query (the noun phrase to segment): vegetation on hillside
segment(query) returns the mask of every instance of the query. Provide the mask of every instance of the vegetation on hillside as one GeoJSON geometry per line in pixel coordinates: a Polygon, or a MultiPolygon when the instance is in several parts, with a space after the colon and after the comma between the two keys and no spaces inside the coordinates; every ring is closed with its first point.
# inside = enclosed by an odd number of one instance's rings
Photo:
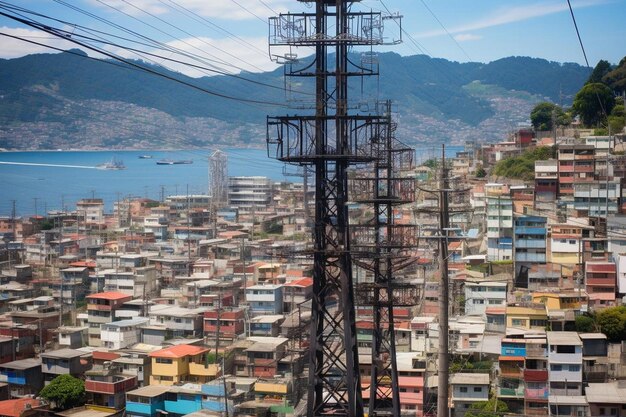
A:
{"type": "Polygon", "coordinates": [[[561,107],[549,102],[541,102],[534,107],[530,115],[531,122],[534,129],[540,131],[551,131],[556,123],[557,126],[565,126],[571,123],[571,118],[569,114],[564,111],[561,107]]]}
{"type": "Polygon", "coordinates": [[[554,157],[554,148],[548,147],[538,147],[524,151],[521,155],[504,159],[498,162],[495,166],[492,172],[493,175],[514,179],[529,180],[534,179],[534,165],[536,160],[546,160],[554,157]]]}
{"type": "Polygon", "coordinates": [[[626,341],[626,306],[618,306],[604,309],[597,312],[577,317],[575,323],[577,332],[601,332],[606,335],[608,340],[613,343],[626,341]]]}
{"type": "Polygon", "coordinates": [[[626,57],[616,66],[612,66],[608,61],[600,60],[585,84],[575,97],[572,108],[573,113],[578,115],[585,126],[603,129],[600,133],[606,134],[609,124],[612,132],[621,131],[626,123],[622,105],[615,111],[617,107],[615,97],[623,94],[626,90],[626,57]]]}
{"type": "Polygon", "coordinates": [[[465,417],[502,417],[506,415],[510,411],[506,403],[493,397],[486,401],[476,402],[470,405],[470,406],[465,413],[465,417]]]}

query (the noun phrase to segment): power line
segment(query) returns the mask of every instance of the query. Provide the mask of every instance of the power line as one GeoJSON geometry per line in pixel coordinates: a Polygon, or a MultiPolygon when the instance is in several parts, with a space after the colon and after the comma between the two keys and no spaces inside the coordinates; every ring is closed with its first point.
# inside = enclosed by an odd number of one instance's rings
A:
{"type": "Polygon", "coordinates": [[[469,55],[465,50],[459,43],[451,34],[440,20],[424,1],[425,0],[420,0],[423,5],[429,12],[433,17],[436,20],[446,33],[454,42],[457,46],[465,55],[468,59],[469,61],[473,61],[469,55]]]}
{"type": "Polygon", "coordinates": [[[230,1],[238,6],[243,10],[249,14],[253,16],[259,20],[264,23],[268,23],[267,22],[264,18],[262,18],[250,10],[246,7],[242,5],[236,0],[230,0],[230,1]]]}
{"type": "Polygon", "coordinates": [[[193,19],[207,27],[212,27],[216,28],[236,40],[242,45],[250,47],[248,49],[259,51],[263,56],[267,56],[267,51],[263,50],[219,25],[183,6],[175,3],[171,0],[165,0],[172,5],[168,5],[162,0],[158,0],[163,4],[169,7],[173,10],[178,10],[181,14],[185,14],[179,10],[181,9],[197,18],[193,19]]]}
{"type": "Polygon", "coordinates": [[[191,83],[154,70],[138,64],[107,51],[93,47],[90,45],[62,35],[55,30],[45,25],[14,16],[4,12],[0,12],[0,15],[24,24],[33,28],[38,29],[56,36],[60,38],[84,47],[88,49],[106,56],[113,59],[124,63],[136,69],[144,71],[153,75],[173,81],[197,90],[214,96],[226,99],[248,103],[261,104],[282,107],[289,107],[282,103],[278,103],[261,100],[248,99],[236,97],[210,90],[191,83]]]}

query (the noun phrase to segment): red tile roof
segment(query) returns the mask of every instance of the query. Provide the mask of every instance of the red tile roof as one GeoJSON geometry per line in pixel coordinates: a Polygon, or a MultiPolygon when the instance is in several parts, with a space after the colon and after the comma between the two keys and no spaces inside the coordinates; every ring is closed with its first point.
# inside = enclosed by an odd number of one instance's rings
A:
{"type": "Polygon", "coordinates": [[[105,292],[88,295],[87,298],[94,299],[95,299],[118,300],[126,298],[133,298],[130,295],[119,292],[113,291],[109,291],[111,292],[105,292]]]}
{"type": "Polygon", "coordinates": [[[180,358],[191,355],[195,355],[210,351],[208,349],[203,347],[191,345],[185,345],[183,344],[175,346],[166,348],[153,352],[149,354],[150,357],[171,358],[180,358]]]}
{"type": "Polygon", "coordinates": [[[30,407],[38,407],[41,405],[39,400],[28,398],[23,398],[19,399],[15,399],[11,400],[0,401],[0,416],[18,417],[24,412],[27,405],[30,405],[30,407]]]}
{"type": "Polygon", "coordinates": [[[285,286],[295,286],[308,287],[313,285],[313,279],[308,277],[307,277],[300,279],[291,281],[285,284],[285,286]]]}

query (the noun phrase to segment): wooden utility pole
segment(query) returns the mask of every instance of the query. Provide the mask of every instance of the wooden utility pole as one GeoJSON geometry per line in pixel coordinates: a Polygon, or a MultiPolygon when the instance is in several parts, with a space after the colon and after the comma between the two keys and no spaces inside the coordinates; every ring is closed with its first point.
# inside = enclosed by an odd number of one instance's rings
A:
{"type": "Polygon", "coordinates": [[[438,388],[437,417],[444,417],[448,415],[449,351],[449,288],[448,265],[448,251],[447,236],[449,228],[448,193],[449,189],[448,176],[445,159],[445,145],[442,145],[442,161],[440,173],[439,206],[440,240],[439,238],[439,267],[441,274],[439,289],[439,335],[438,346],[439,350],[438,355],[438,388]]]}

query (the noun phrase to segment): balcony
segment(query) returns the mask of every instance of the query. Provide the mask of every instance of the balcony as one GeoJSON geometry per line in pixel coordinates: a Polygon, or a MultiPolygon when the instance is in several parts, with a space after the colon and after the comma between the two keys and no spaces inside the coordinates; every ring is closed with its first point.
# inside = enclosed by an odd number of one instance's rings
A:
{"type": "Polygon", "coordinates": [[[508,388],[500,387],[498,390],[498,397],[519,398],[524,398],[524,387],[520,386],[516,388],[508,388]]]}
{"type": "Polygon", "coordinates": [[[196,376],[216,377],[218,373],[219,369],[216,364],[211,364],[207,365],[191,362],[193,363],[189,363],[189,374],[196,376]]]}
{"type": "Polygon", "coordinates": [[[546,228],[544,227],[528,226],[524,226],[520,225],[515,227],[515,231],[516,235],[538,235],[545,236],[546,234],[546,228]]]}
{"type": "Polygon", "coordinates": [[[522,253],[516,252],[515,256],[515,260],[518,262],[526,262],[545,263],[546,261],[546,254],[544,253],[522,253]]]}
{"type": "Polygon", "coordinates": [[[549,396],[549,390],[546,386],[546,388],[532,389],[526,388],[524,391],[524,395],[525,399],[530,400],[547,400],[549,396]]]}
{"type": "Polygon", "coordinates": [[[107,394],[114,394],[131,390],[137,386],[137,377],[135,376],[130,377],[116,376],[103,377],[111,381],[98,381],[89,379],[85,381],[85,390],[88,392],[107,394]]]}
{"type": "Polygon", "coordinates": [[[616,285],[616,281],[615,277],[609,278],[591,278],[587,277],[586,284],[588,286],[609,287],[615,287],[616,285]]]}
{"type": "Polygon", "coordinates": [[[109,311],[111,310],[111,306],[110,305],[100,304],[87,304],[87,310],[107,311],[109,311]]]}
{"type": "Polygon", "coordinates": [[[528,382],[543,382],[548,380],[548,370],[546,369],[525,369],[524,372],[524,380],[528,382]]]}
{"type": "MultiPolygon", "coordinates": [[[[515,246],[517,248],[524,248],[541,249],[545,249],[546,247],[546,243],[545,238],[543,239],[516,239],[515,246]]],[[[545,230],[544,228],[544,232],[545,234],[545,230]]]]}

